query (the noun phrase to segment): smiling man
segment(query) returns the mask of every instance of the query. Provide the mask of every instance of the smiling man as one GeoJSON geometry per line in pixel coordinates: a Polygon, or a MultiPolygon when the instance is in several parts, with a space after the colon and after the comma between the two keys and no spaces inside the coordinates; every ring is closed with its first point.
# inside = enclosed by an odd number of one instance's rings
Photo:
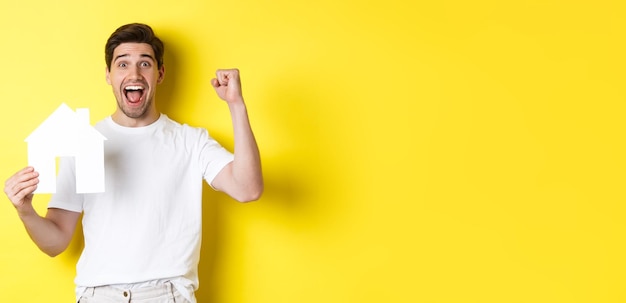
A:
{"type": "Polygon", "coordinates": [[[258,148],[251,129],[241,89],[239,71],[235,69],[218,70],[211,84],[220,98],[228,105],[233,123],[235,149],[234,153],[227,151],[203,129],[178,123],[158,111],[155,98],[158,85],[164,80],[165,70],[163,63],[164,45],[148,25],[135,23],[122,26],[111,35],[105,46],[106,82],[111,85],[117,104],[116,112],[94,126],[108,139],[105,143],[105,193],[77,194],[75,190],[74,162],[63,158],[60,165],[56,193],[51,197],[45,217],[39,216],[32,206],[33,192],[37,187],[38,179],[36,168],[26,167],[9,178],[5,183],[5,192],[13,204],[29,235],[42,251],[53,257],[66,249],[73,236],[77,222],[82,214],[85,246],[77,265],[76,292],[78,302],[196,302],[194,293],[198,286],[198,264],[200,255],[202,184],[203,179],[216,189],[241,202],[257,200],[263,191],[263,182],[258,148]]]}
{"type": "Polygon", "coordinates": [[[152,123],[158,118],[159,114],[154,105],[154,99],[156,91],[156,86],[163,81],[165,72],[164,66],[155,57],[155,52],[162,52],[163,45],[157,43],[156,47],[145,43],[124,43],[115,47],[111,56],[112,60],[107,67],[106,76],[107,83],[111,85],[118,104],[118,110],[113,114],[113,118],[118,124],[126,126],[143,126],[152,123]]]}

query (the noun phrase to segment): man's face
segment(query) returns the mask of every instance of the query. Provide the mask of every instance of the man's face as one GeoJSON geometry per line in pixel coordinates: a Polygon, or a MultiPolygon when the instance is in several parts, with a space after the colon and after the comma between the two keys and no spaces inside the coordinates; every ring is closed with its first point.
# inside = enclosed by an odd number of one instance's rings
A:
{"type": "Polygon", "coordinates": [[[118,111],[121,111],[128,118],[140,120],[154,118],[157,113],[154,103],[154,98],[156,91],[156,86],[162,82],[164,74],[164,67],[159,68],[152,48],[149,44],[143,43],[123,43],[116,47],[114,51],[110,69],[106,73],[106,77],[107,83],[111,85],[118,104],[118,111]]]}

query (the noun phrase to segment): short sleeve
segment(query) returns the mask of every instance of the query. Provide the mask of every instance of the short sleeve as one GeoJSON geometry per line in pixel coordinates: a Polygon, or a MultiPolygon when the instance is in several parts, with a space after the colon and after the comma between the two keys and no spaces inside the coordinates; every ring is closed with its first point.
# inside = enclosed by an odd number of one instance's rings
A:
{"type": "Polygon", "coordinates": [[[207,183],[212,186],[212,182],[219,172],[228,164],[234,160],[234,155],[223,147],[209,135],[207,131],[203,129],[200,133],[198,140],[199,164],[202,171],[202,174],[207,183]]]}

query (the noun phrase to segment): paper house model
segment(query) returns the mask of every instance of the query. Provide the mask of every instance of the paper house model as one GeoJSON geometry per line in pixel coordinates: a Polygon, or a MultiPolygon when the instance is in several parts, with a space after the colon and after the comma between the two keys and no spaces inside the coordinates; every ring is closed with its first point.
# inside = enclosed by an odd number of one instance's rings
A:
{"type": "Polygon", "coordinates": [[[28,145],[28,162],[39,174],[39,184],[35,193],[56,193],[57,157],[75,157],[76,193],[87,193],[104,192],[104,141],[107,139],[89,124],[89,109],[79,109],[75,112],[63,103],[25,139],[28,145]]]}

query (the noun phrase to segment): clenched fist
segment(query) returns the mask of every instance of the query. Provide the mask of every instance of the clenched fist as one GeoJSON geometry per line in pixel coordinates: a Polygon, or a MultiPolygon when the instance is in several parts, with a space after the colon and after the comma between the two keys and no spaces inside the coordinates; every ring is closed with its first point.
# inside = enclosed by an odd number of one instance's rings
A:
{"type": "Polygon", "coordinates": [[[211,79],[211,83],[215,90],[218,96],[223,100],[230,103],[243,102],[243,100],[239,70],[237,69],[218,69],[216,72],[216,78],[211,79]]]}

